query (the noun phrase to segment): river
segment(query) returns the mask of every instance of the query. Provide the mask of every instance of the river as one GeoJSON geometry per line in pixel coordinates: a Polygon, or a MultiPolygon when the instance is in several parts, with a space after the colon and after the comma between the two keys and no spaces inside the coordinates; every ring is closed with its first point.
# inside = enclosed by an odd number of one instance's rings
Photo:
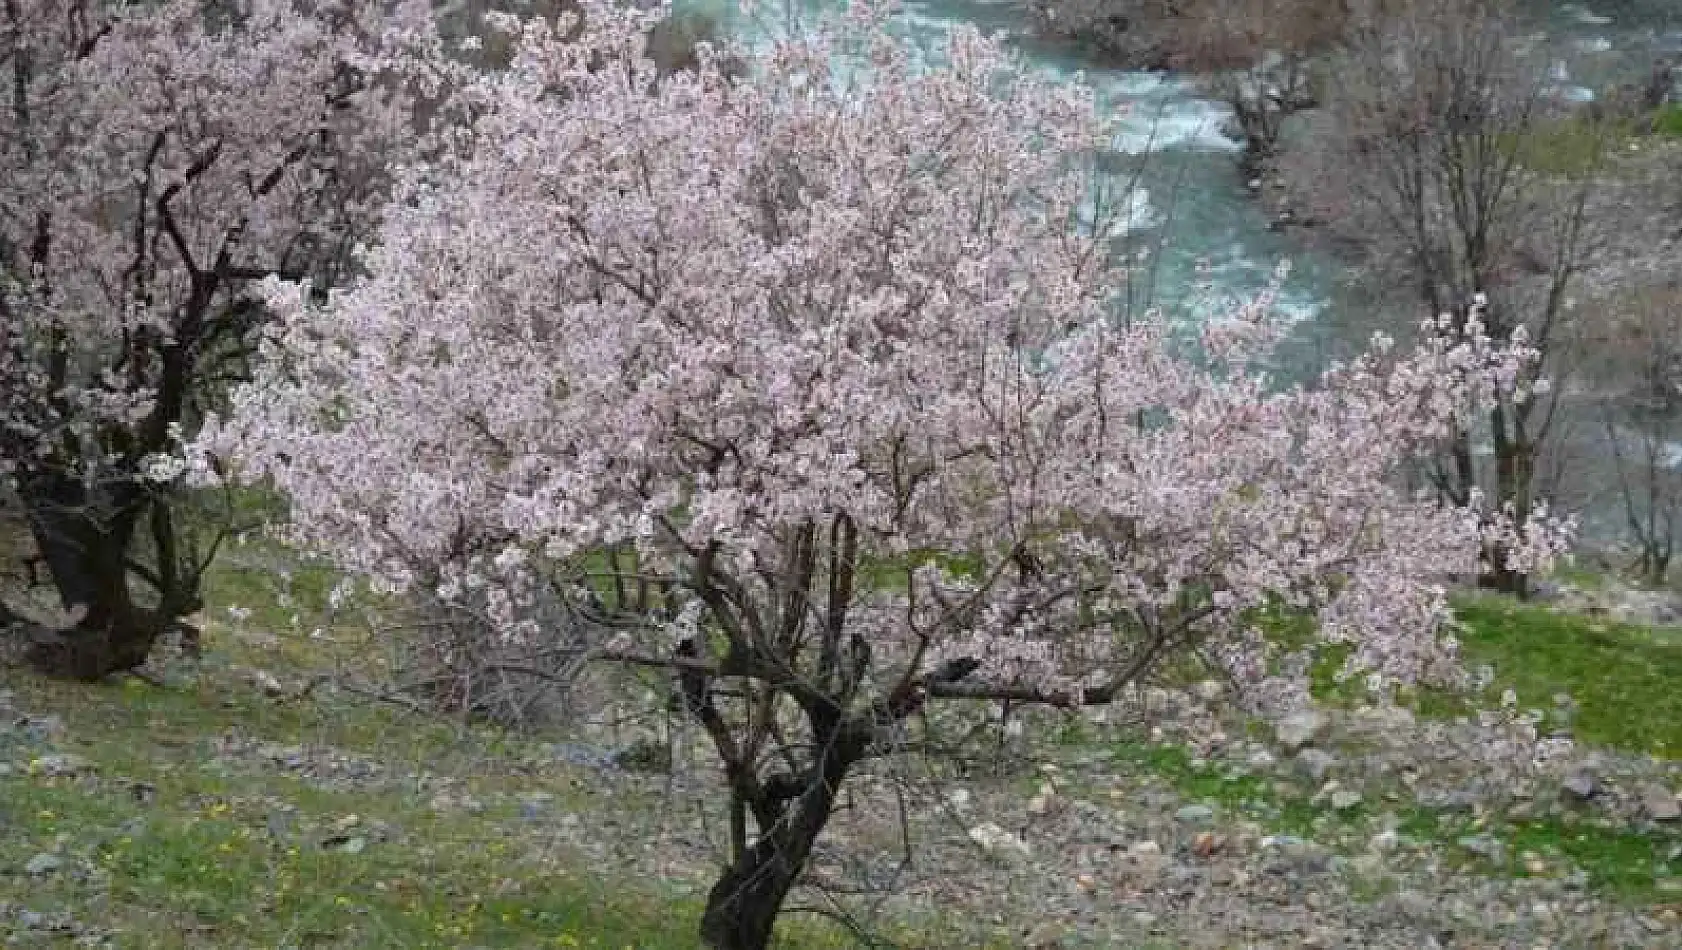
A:
{"type": "MultiPolygon", "coordinates": [[[[1005,33],[1028,67],[1058,77],[1084,76],[1120,127],[1106,162],[1121,181],[1137,183],[1123,230],[1115,235],[1117,247],[1152,262],[1139,276],[1137,298],[1190,326],[1229,300],[1251,296],[1269,284],[1283,260],[1291,265],[1278,298],[1278,313],[1295,324],[1273,367],[1285,379],[1313,375],[1329,358],[1357,348],[1375,329],[1408,330],[1417,316],[1405,316],[1405,295],[1390,293],[1293,232],[1274,230],[1272,216],[1241,180],[1236,160],[1241,147],[1221,131],[1230,113],[1225,105],[1202,96],[1196,77],[1103,68],[1033,38],[1025,0],[903,0],[892,29],[917,46],[922,61],[934,61],[945,34],[960,23],[1005,33]],[[1403,297],[1403,311],[1378,305],[1403,297]]],[[[1656,59],[1682,56],[1682,0],[1595,0],[1591,3],[1521,0],[1514,42],[1537,67],[1551,97],[1585,103],[1621,83],[1644,83],[1656,59]]],[[[1571,472],[1556,488],[1564,504],[1584,518],[1585,541],[1596,547],[1619,539],[1623,527],[1603,446],[1576,444],[1567,449],[1571,472]]],[[[754,20],[742,16],[732,0],[676,0],[678,9],[704,12],[736,39],[755,49],[790,30],[786,12],[794,13],[795,30],[843,7],[845,0],[797,0],[785,9],[779,0],[759,0],[761,12],[754,20]]],[[[1568,417],[1584,407],[1565,407],[1568,417]]]]}
{"type": "MultiPolygon", "coordinates": [[[[959,23],[1006,33],[1029,67],[1062,78],[1081,72],[1121,127],[1108,163],[1119,177],[1138,183],[1119,243],[1147,251],[1153,265],[1140,279],[1141,296],[1181,318],[1194,321],[1223,300],[1252,294],[1270,282],[1281,260],[1292,266],[1278,301],[1281,315],[1311,326],[1329,306],[1357,306],[1361,297],[1344,284],[1350,278],[1333,258],[1271,228],[1271,216],[1247,191],[1235,168],[1240,146],[1221,131],[1230,113],[1225,105],[1202,97],[1195,77],[1103,68],[1032,39],[1028,10],[1020,0],[904,0],[893,29],[918,47],[925,62],[933,60],[944,36],[959,23]]],[[[1593,5],[1533,1],[1524,6],[1524,32],[1514,40],[1536,49],[1539,63],[1546,63],[1555,94],[1577,100],[1592,99],[1592,87],[1644,78],[1656,56],[1682,50],[1682,7],[1676,0],[1599,0],[1593,5]]],[[[749,48],[761,47],[790,29],[780,0],[762,0],[754,18],[743,17],[732,0],[678,0],[677,9],[702,11],[749,48]]],[[[793,0],[795,23],[810,24],[844,6],[838,0],[793,0]]]]}

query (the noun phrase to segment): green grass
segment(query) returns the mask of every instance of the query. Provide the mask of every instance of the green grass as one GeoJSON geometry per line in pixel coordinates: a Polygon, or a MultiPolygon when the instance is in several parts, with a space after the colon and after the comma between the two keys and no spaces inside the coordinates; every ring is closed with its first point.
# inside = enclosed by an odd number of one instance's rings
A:
{"type": "Polygon", "coordinates": [[[1579,742],[1671,757],[1682,751],[1682,634],[1567,614],[1496,598],[1463,599],[1455,610],[1464,629],[1461,639],[1468,662],[1492,664],[1497,674],[1497,688],[1511,688],[1518,694],[1520,707],[1550,708],[1555,694],[1569,693],[1579,707],[1572,727],[1579,742]]]}
{"type": "Polygon", "coordinates": [[[1662,106],[1655,112],[1652,122],[1653,133],[1668,137],[1682,137],[1682,104],[1671,103],[1662,106]]]}
{"type": "MultiPolygon", "coordinates": [[[[0,777],[0,901],[110,929],[121,948],[329,947],[354,948],[492,947],[672,950],[693,948],[708,874],[670,879],[623,877],[555,832],[553,822],[570,813],[588,820],[610,808],[654,816],[670,805],[654,793],[614,788],[612,802],[602,800],[595,772],[555,761],[534,738],[335,694],[275,700],[246,682],[240,670],[260,666],[292,685],[321,670],[367,667],[380,659],[368,634],[345,622],[322,641],[309,638],[334,578],[321,568],[291,567],[287,581],[266,565],[279,552],[259,542],[240,549],[208,578],[204,661],[196,676],[176,675],[162,686],[127,678],[93,685],[49,681],[19,670],[0,669],[0,689],[11,690],[19,710],[62,718],[67,736],[48,749],[0,729],[0,761],[13,769],[0,777]],[[230,741],[330,751],[344,761],[372,761],[384,770],[376,780],[324,782],[223,749],[230,741]],[[48,777],[39,760],[51,751],[79,754],[98,766],[93,776],[48,777]],[[451,781],[450,792],[484,802],[483,810],[434,806],[435,787],[413,781],[422,774],[451,781]],[[22,865],[42,852],[61,856],[62,870],[39,879],[21,873],[22,865]],[[523,817],[519,800],[539,791],[552,797],[541,819],[523,817]],[[275,642],[260,647],[240,631],[273,631],[275,642]],[[236,625],[226,611],[235,604],[252,612],[236,625]]],[[[779,947],[826,950],[856,945],[840,927],[813,916],[790,915],[780,927],[779,947]]],[[[937,921],[894,935],[906,946],[944,946],[937,921]]]]}
{"type": "MultiPolygon", "coordinates": [[[[1498,701],[1504,690],[1513,689],[1520,708],[1536,708],[1552,715],[1555,696],[1568,693],[1578,708],[1570,726],[1579,742],[1669,758],[1682,750],[1682,631],[1651,628],[1551,610],[1495,596],[1464,596],[1454,604],[1463,661],[1470,667],[1491,666],[1496,676],[1486,689],[1474,695],[1429,688],[1402,690],[1397,699],[1422,716],[1445,719],[1469,714],[1498,701]]],[[[1313,693],[1321,703],[1349,707],[1370,701],[1362,682],[1336,679],[1348,650],[1335,646],[1321,648],[1313,668],[1313,693]]],[[[1272,619],[1266,628],[1275,641],[1287,645],[1307,641],[1313,622],[1302,618],[1272,619]]]]}
{"type": "Polygon", "coordinates": [[[1637,130],[1634,122],[1596,120],[1585,117],[1572,117],[1562,119],[1536,122],[1521,135],[1515,134],[1504,144],[1515,151],[1518,163],[1536,173],[1574,179],[1598,173],[1610,155],[1633,137],[1637,130]]]}
{"type": "MultiPolygon", "coordinates": [[[[135,681],[90,686],[46,682],[12,673],[3,680],[26,710],[61,715],[72,738],[64,747],[97,763],[97,777],[47,777],[36,754],[0,748],[16,771],[0,783],[0,870],[15,871],[37,853],[59,853],[65,870],[41,880],[0,873],[0,897],[44,913],[60,909],[117,932],[124,947],[589,947],[658,950],[694,947],[702,882],[626,881],[597,871],[587,856],[552,841],[508,803],[517,795],[541,790],[553,795],[553,816],[588,807],[588,777],[559,767],[534,769],[518,738],[404,720],[387,710],[276,706],[208,676],[193,688],[158,688],[135,681]],[[331,746],[341,752],[367,754],[397,768],[425,766],[488,804],[482,812],[433,809],[428,792],[401,787],[327,789],[284,771],[216,759],[216,743],[230,733],[287,745],[331,746]],[[331,841],[359,836],[366,845],[352,854],[331,841]],[[287,815],[278,833],[269,821],[287,815]],[[388,841],[375,829],[394,829],[388,841]]],[[[785,929],[784,947],[836,948],[851,945],[838,930],[794,917],[785,929]]]]}

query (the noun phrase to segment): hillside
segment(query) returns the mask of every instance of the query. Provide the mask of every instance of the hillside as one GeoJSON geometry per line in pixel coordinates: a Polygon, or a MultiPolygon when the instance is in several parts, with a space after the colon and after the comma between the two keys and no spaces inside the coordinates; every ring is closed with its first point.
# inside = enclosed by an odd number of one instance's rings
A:
{"type": "MultiPolygon", "coordinates": [[[[1682,741],[1676,693],[1682,650],[1670,633],[1480,600],[1461,606],[1469,657],[1496,667],[1488,698],[1512,685],[1519,706],[1544,706],[1547,730],[1571,722],[1584,747],[1541,769],[1488,764],[1508,726],[1453,720],[1464,700],[1414,696],[1416,712],[1350,707],[1327,682],[1322,712],[1270,728],[1211,712],[1216,684],[1145,691],[1127,716],[1034,719],[1015,737],[986,736],[956,757],[885,760],[857,790],[796,904],[837,915],[789,914],[785,947],[853,946],[838,916],[907,947],[1672,946],[1678,938],[1682,836],[1676,821],[1677,764],[1665,756],[1682,741]],[[840,894],[840,883],[869,878],[881,895],[840,894]],[[1035,773],[1017,765],[1027,744],[1048,764],[1035,773]],[[917,843],[906,866],[902,832],[917,843]]],[[[0,926],[8,946],[223,947],[687,947],[722,839],[717,817],[698,809],[717,777],[684,754],[700,737],[662,712],[613,709],[570,730],[520,734],[371,698],[387,645],[350,620],[311,636],[285,633],[293,613],[321,606],[326,584],[319,571],[277,572],[273,555],[235,557],[214,577],[202,660],[168,659],[147,676],[88,686],[49,682],[14,669],[0,673],[0,926]]]]}

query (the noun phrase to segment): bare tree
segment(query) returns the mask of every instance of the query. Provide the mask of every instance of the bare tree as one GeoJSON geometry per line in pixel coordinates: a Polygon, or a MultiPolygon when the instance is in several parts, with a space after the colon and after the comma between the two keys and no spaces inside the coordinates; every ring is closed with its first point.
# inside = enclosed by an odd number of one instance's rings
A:
{"type": "Polygon", "coordinates": [[[1611,318],[1589,342],[1593,352],[1587,375],[1598,397],[1600,419],[1616,495],[1613,503],[1621,516],[1624,536],[1634,549],[1632,568],[1650,585],[1664,583],[1682,524],[1682,470],[1678,469],[1674,448],[1682,441],[1682,285],[1636,293],[1622,305],[1610,308],[1611,318]]]}
{"type": "MultiPolygon", "coordinates": [[[[1405,8],[1358,9],[1336,67],[1332,103],[1340,138],[1325,168],[1342,166],[1343,176],[1322,175],[1318,185],[1337,194],[1326,217],[1359,229],[1375,260],[1402,266],[1429,312],[1461,326],[1478,319],[1498,339],[1520,334],[1543,353],[1519,388],[1562,375],[1570,360],[1569,290],[1586,257],[1585,210],[1604,151],[1605,134],[1593,121],[1551,107],[1541,71],[1514,51],[1507,5],[1497,0],[1416,0],[1405,8]]],[[[1559,389],[1526,400],[1502,399],[1474,426],[1457,431],[1430,473],[1441,494],[1460,505],[1479,492],[1498,505],[1528,511],[1538,499],[1537,460],[1552,445],[1559,389]]],[[[1492,587],[1523,595],[1526,577],[1498,567],[1482,580],[1492,587]]]]}

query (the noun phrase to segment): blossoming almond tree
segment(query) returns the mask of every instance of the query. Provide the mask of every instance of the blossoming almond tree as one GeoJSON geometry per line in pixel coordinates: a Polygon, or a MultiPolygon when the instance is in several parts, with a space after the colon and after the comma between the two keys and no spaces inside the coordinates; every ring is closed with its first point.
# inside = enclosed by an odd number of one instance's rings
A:
{"type": "Polygon", "coordinates": [[[1161,319],[1114,320],[1118,274],[1082,217],[1091,158],[1106,132],[1085,89],[1042,84],[973,31],[954,32],[943,68],[916,72],[870,10],[848,27],[775,47],[742,82],[723,77],[705,49],[698,70],[660,80],[642,55],[642,19],[593,6],[577,38],[561,43],[540,24],[527,27],[512,68],[465,92],[481,108],[470,147],[405,179],[359,284],[316,305],[303,285],[270,285],[279,321],[263,372],[197,445],[289,495],[296,538],[391,587],[484,604],[508,637],[545,637],[529,613],[535,584],[575,592],[610,574],[671,585],[676,617],[604,615],[596,659],[668,667],[718,754],[735,814],[731,862],[712,890],[700,929],[713,948],[762,948],[850,773],[866,757],[892,752],[916,712],[931,702],[973,698],[1067,705],[1109,702],[1167,658],[1200,656],[1268,702],[1299,698],[1303,684],[1277,675],[1268,643],[1247,620],[1279,602],[1319,611],[1321,637],[1353,645],[1350,664],[1403,680],[1445,668],[1454,646],[1441,632],[1444,576],[1475,571],[1480,543],[1476,513],[1416,501],[1393,488],[1394,469],[1515,378],[1528,353],[1470,333],[1397,360],[1383,352],[1333,370],[1314,388],[1275,389],[1255,367],[1274,336],[1265,299],[1203,329],[1199,360],[1184,359],[1161,319]],[[843,77],[831,69],[841,46],[869,67],[843,77]]]}
{"type": "MultiPolygon", "coordinates": [[[[74,627],[39,639],[33,658],[51,672],[91,678],[143,662],[159,632],[195,608],[204,552],[192,552],[170,502],[178,473],[166,462],[218,387],[248,356],[262,310],[245,291],[253,280],[274,274],[332,282],[353,243],[372,232],[386,162],[401,159],[414,140],[410,97],[426,92],[424,64],[437,58],[426,4],[369,0],[175,0],[138,4],[83,0],[6,0],[0,7],[0,283],[0,490],[19,500],[74,627]],[[138,601],[129,590],[135,576],[154,592],[138,601]]],[[[0,628],[20,618],[0,606],[0,628]]]]}

